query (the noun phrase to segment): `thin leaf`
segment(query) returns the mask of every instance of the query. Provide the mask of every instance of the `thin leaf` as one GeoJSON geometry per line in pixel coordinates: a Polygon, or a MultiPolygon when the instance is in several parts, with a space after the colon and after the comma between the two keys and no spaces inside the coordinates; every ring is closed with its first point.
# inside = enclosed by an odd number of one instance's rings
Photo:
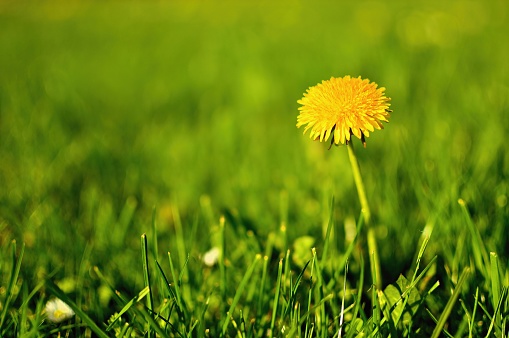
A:
{"type": "Polygon", "coordinates": [[[470,272],[470,268],[465,268],[459,280],[453,293],[445,307],[442,313],[432,334],[431,338],[435,338],[439,337],[451,313],[454,306],[461,292],[461,289],[468,276],[470,272]]]}

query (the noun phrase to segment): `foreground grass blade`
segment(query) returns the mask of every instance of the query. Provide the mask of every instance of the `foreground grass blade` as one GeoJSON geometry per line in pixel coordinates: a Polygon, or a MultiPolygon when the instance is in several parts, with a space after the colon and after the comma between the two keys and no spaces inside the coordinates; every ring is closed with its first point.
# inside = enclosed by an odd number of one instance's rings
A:
{"type": "MultiPolygon", "coordinates": [[[[410,291],[414,286],[417,282],[417,274],[419,270],[422,257],[429,241],[430,237],[431,234],[427,234],[423,239],[420,249],[418,253],[416,261],[416,265],[412,279],[410,282],[410,286],[406,291],[410,292],[410,291]]],[[[394,326],[397,326],[401,318],[403,317],[404,311],[400,311],[399,315],[394,322],[394,326]]],[[[405,309],[407,305],[409,298],[410,297],[404,297],[403,305],[402,308],[405,309]]],[[[427,266],[430,267],[433,262],[433,261],[427,266]]]]}
{"type": "MultiPolygon", "coordinates": [[[[493,306],[498,307],[500,303],[501,299],[501,295],[500,278],[499,272],[498,257],[495,252],[490,252],[491,278],[491,289],[493,306]]],[[[495,322],[497,325],[497,336],[501,336],[500,328],[501,326],[501,317],[498,313],[494,315],[495,322]]]]}
{"type": "Polygon", "coordinates": [[[262,259],[261,255],[256,255],[255,260],[249,268],[243,278],[237,290],[233,300],[223,324],[222,331],[222,336],[225,336],[226,331],[230,321],[233,315],[233,312],[239,300],[241,295],[247,284],[258,263],[262,259]]]}
{"type": "MultiPolygon", "coordinates": [[[[502,335],[502,332],[506,332],[501,330],[501,326],[498,324],[502,321],[499,320],[499,313],[501,312],[502,302],[501,300],[500,302],[496,304],[495,312],[494,313],[491,319],[491,321],[489,329],[487,334],[486,337],[487,338],[492,336],[491,333],[494,327],[495,327],[496,332],[495,336],[498,337],[506,337],[502,335]]],[[[502,299],[505,298],[507,289],[504,289],[504,290],[501,296],[502,299]]]]}
{"type": "Polygon", "coordinates": [[[263,307],[264,298],[265,292],[264,293],[265,288],[265,284],[267,275],[268,265],[269,261],[268,256],[265,255],[263,258],[264,259],[262,272],[262,276],[261,281],[259,287],[258,301],[257,306],[256,315],[261,315],[263,307]]]}
{"type": "Polygon", "coordinates": [[[483,276],[487,279],[490,278],[486,268],[488,265],[489,260],[487,251],[478,229],[476,227],[473,222],[465,201],[463,199],[459,199],[458,202],[460,205],[464,215],[469,231],[471,235],[473,255],[476,266],[478,270],[482,272],[483,276]]]}
{"type": "Polygon", "coordinates": [[[348,265],[348,261],[345,266],[344,276],[343,283],[343,292],[341,306],[341,311],[339,323],[339,328],[337,337],[340,338],[342,337],[343,322],[344,322],[345,298],[347,290],[346,287],[347,281],[348,265]]]}
{"type": "Polygon", "coordinates": [[[452,295],[447,303],[441,316],[440,317],[431,337],[431,338],[435,338],[439,337],[450,314],[456,302],[460,295],[462,286],[466,280],[470,272],[470,268],[465,268],[460,278],[452,295]]]}
{"type": "Polygon", "coordinates": [[[311,268],[309,280],[309,284],[310,284],[308,292],[307,310],[307,314],[305,322],[305,326],[306,338],[308,337],[307,333],[309,332],[310,322],[310,311],[312,307],[312,301],[314,281],[314,273],[316,262],[316,255],[313,255],[313,258],[311,262],[311,268]]]}
{"type": "MultiPolygon", "coordinates": [[[[152,293],[151,289],[151,285],[149,269],[148,254],[148,247],[146,234],[141,235],[142,256],[143,272],[145,286],[149,288],[149,292],[147,296],[147,306],[150,312],[153,313],[154,306],[153,301],[152,293]]],[[[149,334],[147,335],[151,336],[151,333],[149,329],[149,334]]]]}
{"type": "Polygon", "coordinates": [[[474,309],[473,307],[472,316],[469,325],[469,338],[473,337],[472,336],[473,329],[475,324],[475,319],[478,303],[479,305],[479,289],[477,286],[476,290],[475,297],[474,309]]]}
{"type": "Polygon", "coordinates": [[[226,250],[225,229],[225,217],[221,215],[219,222],[220,249],[220,257],[218,263],[219,263],[220,277],[220,290],[222,302],[221,303],[221,315],[222,317],[226,310],[227,299],[226,290],[227,284],[226,277],[225,254],[226,250]]]}
{"type": "Polygon", "coordinates": [[[282,258],[279,262],[278,269],[278,276],[276,286],[276,290],[273,302],[272,313],[272,315],[270,329],[271,334],[270,337],[272,337],[274,333],[274,329],[275,325],[277,310],[279,301],[279,297],[281,288],[282,273],[283,267],[283,262],[282,258]]]}
{"type": "MultiPolygon", "coordinates": [[[[376,272],[376,264],[373,263],[376,261],[375,256],[375,251],[370,253],[370,265],[373,282],[372,287],[371,285],[372,291],[372,304],[373,320],[374,332],[379,332],[381,323],[381,313],[380,304],[378,296],[378,286],[377,288],[378,283],[377,278],[378,274],[376,272]]],[[[368,234],[370,229],[368,227],[368,234]]],[[[370,240],[368,236],[368,241],[370,240]]]]}
{"type": "Polygon", "coordinates": [[[50,293],[64,302],[71,307],[77,316],[81,318],[81,319],[98,337],[103,338],[107,338],[110,336],[106,332],[101,329],[88,315],[79,307],[55,284],[51,281],[47,280],[45,285],[47,289],[50,293]]]}
{"type": "MultiPolygon", "coordinates": [[[[325,304],[334,298],[334,294],[329,294],[320,299],[320,300],[317,304],[310,308],[306,313],[301,316],[297,326],[292,327],[287,336],[284,337],[296,337],[296,332],[298,327],[303,326],[306,321],[308,317],[309,319],[310,314],[315,313],[323,308],[325,304]]],[[[312,337],[314,335],[310,334],[306,336],[308,337],[312,337]]],[[[322,330],[323,334],[324,334],[328,331],[324,330],[322,330]]],[[[313,329],[312,327],[310,331],[314,330],[313,329]]],[[[317,328],[320,329],[324,329],[322,328],[317,328]]]]}
{"type": "MultiPolygon", "coordinates": [[[[187,261],[186,241],[186,237],[184,235],[182,223],[178,207],[175,204],[172,208],[173,219],[174,223],[176,240],[177,252],[180,266],[184,266],[183,263],[187,261]]],[[[192,304],[194,302],[192,300],[190,286],[187,284],[189,280],[189,274],[188,269],[182,269],[181,273],[183,282],[181,289],[182,293],[188,304],[192,304]]]]}
{"type": "Polygon", "coordinates": [[[14,239],[11,244],[12,248],[12,270],[10,275],[9,282],[6,292],[6,296],[4,301],[2,305],[3,305],[3,310],[1,314],[0,323],[0,329],[2,329],[4,324],[7,313],[9,309],[9,305],[14,295],[13,289],[15,285],[19,275],[21,267],[21,263],[23,258],[25,245],[23,244],[18,258],[16,260],[16,242],[14,239]]]}
{"type": "Polygon", "coordinates": [[[161,277],[163,281],[163,283],[162,283],[164,287],[168,292],[171,297],[177,302],[177,306],[180,306],[177,300],[177,298],[175,292],[171,289],[171,285],[169,281],[163,271],[158,261],[155,262],[158,269],[161,277]]]}
{"type": "MultiPolygon", "coordinates": [[[[360,277],[358,281],[357,292],[357,296],[353,295],[355,300],[355,304],[352,318],[348,332],[346,337],[349,338],[353,337],[357,330],[353,327],[356,322],[358,318],[357,317],[359,313],[359,311],[361,311],[362,292],[364,285],[364,270],[365,266],[364,261],[362,255],[359,255],[360,259],[360,277]]],[[[363,317],[364,321],[366,320],[363,317]]]]}
{"type": "Polygon", "coordinates": [[[126,312],[137,302],[141,301],[145,296],[149,294],[149,290],[151,290],[147,287],[144,288],[144,289],[139,292],[139,294],[134,297],[125,305],[123,309],[114,316],[113,319],[110,324],[106,329],[106,331],[110,331],[111,329],[115,324],[118,319],[126,312]]]}

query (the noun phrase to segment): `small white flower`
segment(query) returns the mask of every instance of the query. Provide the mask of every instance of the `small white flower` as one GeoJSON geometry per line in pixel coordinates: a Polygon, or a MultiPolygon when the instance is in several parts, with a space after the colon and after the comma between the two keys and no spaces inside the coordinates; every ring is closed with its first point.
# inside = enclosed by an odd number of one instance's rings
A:
{"type": "Polygon", "coordinates": [[[220,257],[220,249],[217,247],[213,247],[212,249],[206,252],[203,256],[202,260],[205,265],[211,267],[215,265],[218,261],[220,257]]]}
{"type": "Polygon", "coordinates": [[[51,300],[46,303],[45,310],[48,320],[54,323],[59,323],[74,316],[74,311],[66,303],[59,299],[57,298],[51,300]]]}

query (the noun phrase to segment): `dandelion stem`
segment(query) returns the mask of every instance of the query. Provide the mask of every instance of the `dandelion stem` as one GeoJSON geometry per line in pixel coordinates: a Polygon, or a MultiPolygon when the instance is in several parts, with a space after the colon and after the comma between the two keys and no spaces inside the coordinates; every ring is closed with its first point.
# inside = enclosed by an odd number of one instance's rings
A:
{"type": "Polygon", "coordinates": [[[371,215],[369,205],[367,200],[364,186],[358,162],[353,147],[353,142],[349,141],[347,144],[349,158],[351,165],[355,183],[357,190],[364,218],[365,225],[367,229],[367,240],[371,270],[374,274],[373,279],[376,283],[377,288],[381,289],[382,284],[380,264],[376,242],[376,238],[373,227],[370,225],[371,215]]]}

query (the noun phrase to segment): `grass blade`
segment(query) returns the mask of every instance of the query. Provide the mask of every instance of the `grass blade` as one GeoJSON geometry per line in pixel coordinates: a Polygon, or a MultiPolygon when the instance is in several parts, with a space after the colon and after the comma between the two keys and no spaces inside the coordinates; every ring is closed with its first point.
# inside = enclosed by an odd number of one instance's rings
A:
{"type": "MultiPolygon", "coordinates": [[[[357,291],[357,297],[354,297],[355,301],[355,304],[350,326],[349,330],[347,334],[347,338],[349,338],[353,337],[356,332],[355,328],[350,327],[356,322],[359,311],[361,311],[362,292],[364,285],[364,272],[365,266],[364,261],[362,255],[359,255],[360,259],[360,277],[358,282],[357,291]]],[[[366,321],[364,318],[364,322],[366,321]]]]}
{"type": "Polygon", "coordinates": [[[477,287],[476,289],[474,307],[472,312],[472,316],[470,321],[469,330],[469,338],[473,337],[472,336],[473,329],[475,324],[475,317],[479,300],[479,288],[477,287]]]}
{"type": "Polygon", "coordinates": [[[348,261],[345,266],[344,276],[343,285],[343,293],[341,305],[341,311],[339,323],[339,328],[337,337],[340,338],[342,337],[342,333],[344,318],[345,303],[346,289],[347,278],[348,268],[348,261]]]}
{"type": "Polygon", "coordinates": [[[473,222],[467,207],[466,203],[463,199],[459,199],[458,202],[460,205],[464,215],[469,231],[471,235],[473,255],[476,266],[486,279],[490,279],[485,266],[488,266],[488,254],[480,234],[478,230],[475,226],[473,222]]]}
{"type": "Polygon", "coordinates": [[[273,302],[272,312],[272,316],[270,328],[270,337],[273,337],[274,333],[274,329],[277,311],[279,300],[280,293],[281,289],[281,285],[283,268],[283,263],[282,258],[279,262],[278,269],[278,276],[276,284],[276,290],[273,302]]]}
{"type": "MultiPolygon", "coordinates": [[[[175,230],[177,250],[179,261],[182,267],[184,265],[183,262],[187,261],[186,245],[185,247],[186,239],[184,234],[181,220],[179,210],[175,204],[172,209],[175,230]]],[[[183,268],[182,273],[182,279],[184,282],[182,286],[182,293],[188,303],[192,303],[190,289],[188,285],[189,277],[188,270],[183,268]]]]}
{"type": "Polygon", "coordinates": [[[121,311],[116,314],[115,315],[109,326],[105,329],[109,332],[119,318],[120,319],[122,315],[126,312],[137,302],[141,301],[144,297],[148,295],[150,290],[147,286],[144,289],[139,292],[139,294],[134,297],[125,305],[121,311]]]}
{"type": "MultiPolygon", "coordinates": [[[[381,312],[380,303],[378,297],[378,289],[377,285],[378,285],[376,269],[376,264],[373,263],[376,261],[375,254],[376,250],[372,252],[370,250],[370,265],[373,282],[372,287],[371,285],[372,291],[372,301],[373,323],[375,332],[379,332],[381,323],[381,312]]],[[[368,229],[368,234],[370,233],[371,228],[368,229]]],[[[368,242],[370,240],[368,235],[368,242]]]]}
{"type": "Polygon", "coordinates": [[[262,312],[263,305],[265,292],[264,293],[266,280],[267,275],[268,265],[269,260],[267,255],[262,258],[264,259],[262,271],[262,277],[260,283],[257,306],[256,315],[260,315],[262,312]]]}
{"type": "Polygon", "coordinates": [[[9,305],[14,297],[14,286],[18,279],[21,267],[21,265],[24,253],[25,245],[23,244],[18,258],[16,258],[16,248],[17,248],[15,239],[11,242],[12,252],[12,269],[10,275],[8,286],[6,290],[6,294],[5,299],[3,303],[3,310],[1,314],[0,321],[0,329],[2,329],[4,324],[7,313],[9,309],[9,305]]]}
{"type": "MultiPolygon", "coordinates": [[[[144,278],[144,282],[145,286],[149,288],[149,292],[147,296],[147,307],[150,313],[153,313],[154,306],[153,302],[153,298],[152,294],[150,277],[148,257],[148,246],[146,234],[141,235],[142,256],[143,272],[144,278]]],[[[149,331],[148,335],[151,336],[151,332],[149,331]]]]}
{"type": "Polygon", "coordinates": [[[225,336],[226,331],[230,321],[233,315],[233,312],[239,300],[241,295],[247,284],[258,263],[263,256],[257,254],[254,261],[247,271],[238,287],[235,295],[228,312],[227,311],[227,316],[223,324],[222,331],[222,336],[225,336]]]}
{"type": "Polygon", "coordinates": [[[470,272],[470,268],[465,268],[460,278],[452,295],[446,305],[442,313],[432,334],[431,338],[435,338],[439,337],[452,310],[461,292],[461,289],[468,276],[470,272]]]}
{"type": "MultiPolygon", "coordinates": [[[[501,328],[498,324],[498,320],[499,314],[502,304],[502,302],[500,302],[496,304],[496,305],[494,314],[491,319],[490,326],[488,332],[486,336],[487,338],[492,336],[492,334],[491,333],[494,327],[497,332],[495,335],[497,337],[502,337],[502,333],[501,328]]],[[[502,296],[503,299],[507,290],[508,289],[504,289],[502,296]]]]}
{"type": "MultiPolygon", "coordinates": [[[[493,307],[499,306],[500,300],[500,291],[501,293],[500,279],[498,261],[498,255],[494,252],[490,252],[490,259],[491,281],[491,288],[493,307]]],[[[501,336],[500,328],[501,326],[501,315],[494,315],[495,321],[497,325],[497,336],[501,336]]]]}
{"type": "Polygon", "coordinates": [[[172,277],[175,289],[175,293],[177,301],[178,307],[182,309],[183,309],[183,304],[182,297],[180,289],[180,282],[175,273],[174,267],[170,252],[168,252],[168,257],[170,265],[170,270],[172,277]]]}

